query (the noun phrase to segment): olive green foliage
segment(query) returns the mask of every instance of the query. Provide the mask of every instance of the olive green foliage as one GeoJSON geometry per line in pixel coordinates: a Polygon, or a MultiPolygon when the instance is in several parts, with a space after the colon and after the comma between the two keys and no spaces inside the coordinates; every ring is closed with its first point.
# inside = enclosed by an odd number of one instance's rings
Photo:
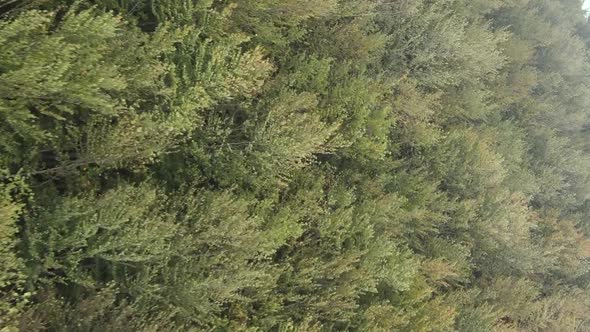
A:
{"type": "Polygon", "coordinates": [[[590,98],[590,27],[578,0],[395,0],[255,0],[243,1],[181,0],[93,1],[12,0],[0,2],[0,331],[590,331],[590,147],[588,143],[590,98]]]}

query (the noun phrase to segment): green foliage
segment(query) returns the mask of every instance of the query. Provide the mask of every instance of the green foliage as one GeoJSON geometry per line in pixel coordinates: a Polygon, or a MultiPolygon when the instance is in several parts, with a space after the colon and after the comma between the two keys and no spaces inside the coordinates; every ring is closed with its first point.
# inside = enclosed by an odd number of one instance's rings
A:
{"type": "Polygon", "coordinates": [[[25,196],[27,187],[22,178],[14,176],[9,176],[5,170],[0,170],[1,181],[0,186],[0,298],[0,326],[9,330],[14,328],[23,308],[27,303],[31,294],[24,291],[24,282],[26,278],[23,259],[17,255],[18,237],[18,230],[17,221],[22,211],[24,205],[19,198],[25,198],[20,196],[25,196]]]}
{"type": "Polygon", "coordinates": [[[589,121],[590,26],[576,0],[469,1],[465,0],[374,1],[266,0],[239,1],[183,0],[42,1],[10,1],[0,4],[0,331],[589,331],[590,188],[589,121]]]}

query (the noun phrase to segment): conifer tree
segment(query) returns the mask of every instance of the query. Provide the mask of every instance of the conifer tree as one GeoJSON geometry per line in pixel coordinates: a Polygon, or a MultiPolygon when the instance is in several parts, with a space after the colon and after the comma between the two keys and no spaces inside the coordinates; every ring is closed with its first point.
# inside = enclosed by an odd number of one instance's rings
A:
{"type": "Polygon", "coordinates": [[[0,3],[0,331],[589,331],[590,170],[588,135],[590,26],[577,0],[416,0],[383,1],[363,0],[262,0],[240,1],[184,0],[35,1],[11,0],[0,3]]]}

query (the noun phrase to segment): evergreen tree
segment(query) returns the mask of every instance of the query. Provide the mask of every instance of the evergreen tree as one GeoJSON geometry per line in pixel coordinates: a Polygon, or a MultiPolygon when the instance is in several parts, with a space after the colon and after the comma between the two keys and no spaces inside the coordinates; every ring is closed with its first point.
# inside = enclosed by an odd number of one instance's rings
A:
{"type": "Polygon", "coordinates": [[[98,1],[8,0],[0,5],[0,331],[586,331],[590,329],[590,225],[589,120],[590,27],[578,0],[469,1],[465,0],[285,0],[218,1],[206,0],[120,0],[98,1]]]}

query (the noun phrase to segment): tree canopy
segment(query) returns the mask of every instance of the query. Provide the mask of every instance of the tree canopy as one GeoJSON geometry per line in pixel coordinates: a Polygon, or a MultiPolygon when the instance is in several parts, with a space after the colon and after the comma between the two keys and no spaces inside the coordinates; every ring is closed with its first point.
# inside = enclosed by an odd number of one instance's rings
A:
{"type": "Polygon", "coordinates": [[[590,331],[590,26],[580,0],[106,0],[0,0],[0,331],[279,331],[590,331]]]}

